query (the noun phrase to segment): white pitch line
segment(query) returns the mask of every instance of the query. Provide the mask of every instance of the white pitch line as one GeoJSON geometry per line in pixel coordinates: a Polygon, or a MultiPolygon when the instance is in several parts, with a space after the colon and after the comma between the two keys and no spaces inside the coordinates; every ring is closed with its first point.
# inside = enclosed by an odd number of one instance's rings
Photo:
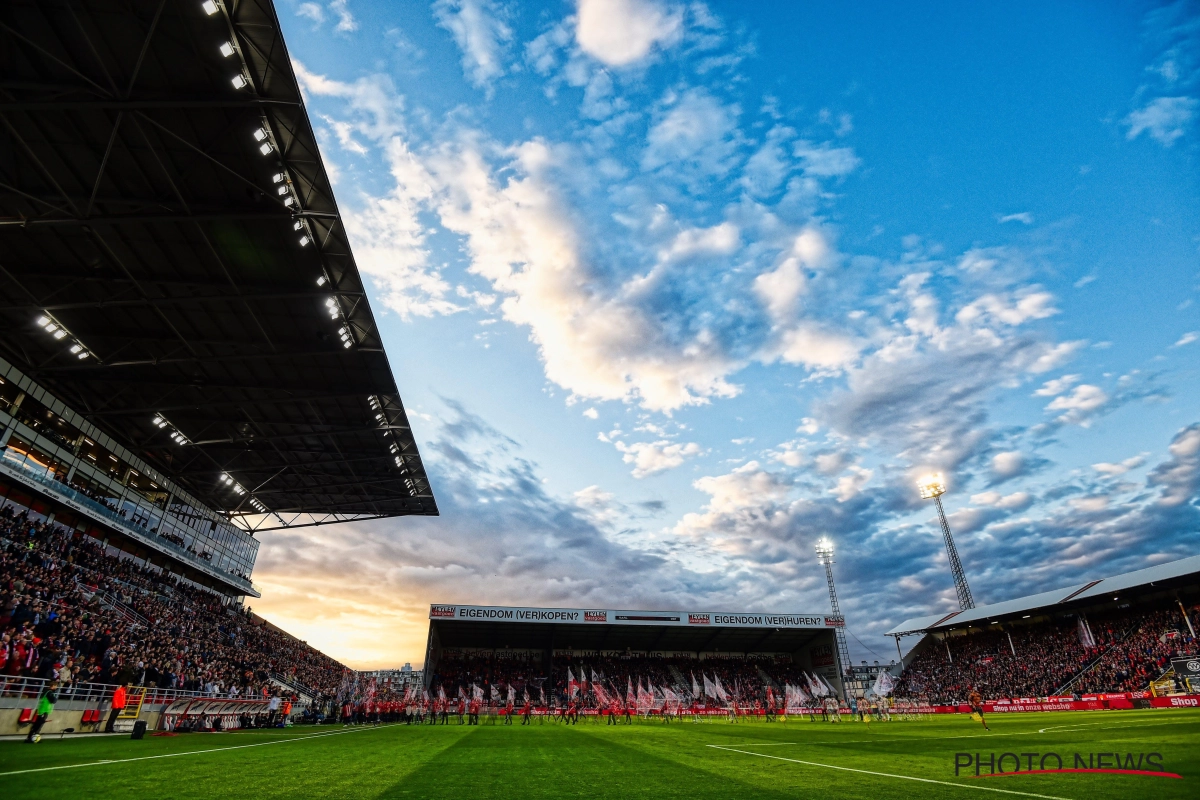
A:
{"type": "Polygon", "coordinates": [[[925,783],[942,785],[971,790],[986,791],[1027,797],[1040,798],[1044,800],[1069,800],[1068,798],[1016,791],[978,785],[971,785],[905,775],[880,772],[775,756],[710,744],[708,747],[781,761],[881,777],[887,777],[925,783]]]}
{"type": "Polygon", "coordinates": [[[1102,723],[1083,723],[1075,725],[1052,726],[1047,728],[1039,729],[1038,733],[1044,733],[1048,731],[1057,731],[1055,732],[1078,730],[1084,727],[1091,727],[1100,726],[1100,730],[1107,729],[1121,729],[1137,727],[1151,727],[1175,724],[1196,724],[1198,720],[1193,719],[1191,720],[1165,720],[1161,721],[1136,724],[1120,725],[1106,724],[1113,721],[1109,720],[1102,723]]]}
{"type": "Polygon", "coordinates": [[[104,760],[74,764],[0,772],[0,778],[15,775],[95,766],[174,757],[179,757],[230,750],[281,744],[371,730],[378,730],[392,725],[386,725],[381,727],[359,728],[287,738],[283,738],[272,741],[205,749],[201,750],[136,757],[122,759],[104,760]]]}

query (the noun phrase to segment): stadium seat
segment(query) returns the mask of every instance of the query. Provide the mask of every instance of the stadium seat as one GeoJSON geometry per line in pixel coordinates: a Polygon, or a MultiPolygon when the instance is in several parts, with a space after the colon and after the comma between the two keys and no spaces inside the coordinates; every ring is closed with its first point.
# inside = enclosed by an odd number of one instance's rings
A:
{"type": "Polygon", "coordinates": [[[34,718],[34,708],[25,708],[21,710],[18,720],[18,724],[28,724],[32,722],[34,718]]]}

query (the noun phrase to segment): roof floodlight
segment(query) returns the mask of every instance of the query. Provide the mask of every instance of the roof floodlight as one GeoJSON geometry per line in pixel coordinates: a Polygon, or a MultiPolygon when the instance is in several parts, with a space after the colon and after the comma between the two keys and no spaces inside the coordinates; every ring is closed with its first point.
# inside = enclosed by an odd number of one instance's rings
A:
{"type": "Polygon", "coordinates": [[[226,473],[222,473],[220,476],[221,480],[228,482],[231,480],[230,476],[226,473]]]}
{"type": "Polygon", "coordinates": [[[218,6],[214,0],[205,0],[201,5],[202,10],[209,16],[216,14],[218,10],[218,6]]]}
{"type": "Polygon", "coordinates": [[[61,328],[55,331],[54,331],[53,335],[56,340],[60,340],[66,337],[67,334],[66,331],[61,328]]]}
{"type": "Polygon", "coordinates": [[[248,85],[248,81],[244,75],[238,74],[231,79],[231,82],[235,89],[240,89],[244,88],[248,85]]]}
{"type": "Polygon", "coordinates": [[[268,142],[264,142],[259,148],[260,153],[265,156],[270,154],[272,151],[272,145],[268,142]]]}
{"type": "Polygon", "coordinates": [[[219,51],[223,57],[229,57],[233,55],[235,51],[235,49],[231,42],[226,41],[220,46],[219,51]]]}
{"type": "Polygon", "coordinates": [[[284,182],[287,176],[282,172],[273,174],[273,182],[277,184],[284,182]]]}
{"type": "Polygon", "coordinates": [[[39,316],[36,321],[37,325],[41,327],[45,327],[51,323],[51,321],[48,317],[44,316],[39,316]]]}
{"type": "Polygon", "coordinates": [[[91,354],[85,351],[78,354],[77,357],[80,360],[87,359],[90,355],[91,354]]]}
{"type": "Polygon", "coordinates": [[[161,416],[155,416],[153,419],[153,424],[158,425],[163,422],[163,420],[161,416]]]}
{"type": "Polygon", "coordinates": [[[326,277],[323,275],[317,278],[317,285],[319,286],[323,286],[327,281],[326,277]]]}
{"type": "Polygon", "coordinates": [[[284,199],[283,204],[287,207],[292,207],[294,204],[294,197],[289,196],[284,199]]]}
{"type": "Polygon", "coordinates": [[[70,351],[73,354],[79,353],[83,349],[82,345],[77,343],[71,346],[70,351]]]}
{"type": "Polygon", "coordinates": [[[281,196],[288,193],[288,189],[286,185],[280,185],[277,190],[277,194],[281,196]]]}
{"type": "Polygon", "coordinates": [[[340,335],[345,335],[349,333],[349,331],[348,327],[344,326],[340,328],[339,327],[338,331],[340,335]]]}
{"type": "MultiPolygon", "coordinates": [[[[303,230],[303,222],[300,220],[296,220],[293,225],[293,230],[298,231],[303,230]]],[[[318,280],[318,285],[322,285],[324,281],[323,277],[318,280]]]]}
{"type": "Polygon", "coordinates": [[[353,343],[350,341],[344,341],[343,346],[347,349],[351,347],[353,343]]]}
{"type": "Polygon", "coordinates": [[[255,140],[261,142],[268,138],[268,134],[263,127],[258,127],[253,133],[255,140]]]}
{"type": "Polygon", "coordinates": [[[47,322],[43,327],[47,332],[52,333],[58,330],[58,326],[52,322],[47,322]]]}
{"type": "Polygon", "coordinates": [[[328,297],[325,304],[329,307],[334,307],[336,304],[336,299],[333,297],[328,297]]]}
{"type": "Polygon", "coordinates": [[[931,473],[920,478],[917,483],[921,499],[929,499],[937,497],[946,492],[946,486],[942,473],[931,473]]]}
{"type": "Polygon", "coordinates": [[[309,236],[305,235],[300,238],[299,243],[302,247],[308,245],[311,241],[309,236]]]}

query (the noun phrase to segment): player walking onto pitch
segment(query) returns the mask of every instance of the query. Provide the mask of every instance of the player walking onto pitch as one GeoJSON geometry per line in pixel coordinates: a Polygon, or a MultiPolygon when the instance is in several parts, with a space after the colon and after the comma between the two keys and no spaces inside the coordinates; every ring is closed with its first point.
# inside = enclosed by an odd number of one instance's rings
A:
{"type": "Polygon", "coordinates": [[[984,717],[983,704],[983,700],[979,692],[973,686],[968,697],[968,703],[970,707],[972,718],[978,720],[986,730],[990,730],[984,717]]]}

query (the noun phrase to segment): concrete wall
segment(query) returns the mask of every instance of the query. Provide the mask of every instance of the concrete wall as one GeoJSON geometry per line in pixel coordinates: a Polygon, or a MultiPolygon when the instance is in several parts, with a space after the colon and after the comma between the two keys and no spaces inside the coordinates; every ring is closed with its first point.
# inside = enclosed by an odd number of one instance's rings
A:
{"type": "MultiPolygon", "coordinates": [[[[107,719],[109,711],[107,704],[102,707],[101,723],[83,725],[80,721],[85,710],[95,708],[95,704],[87,704],[80,702],[64,702],[57,704],[42,730],[43,735],[60,732],[67,728],[73,728],[78,733],[89,733],[102,730],[107,719]]],[[[4,698],[0,709],[0,735],[29,734],[30,724],[17,725],[23,708],[36,708],[37,698],[4,698]]],[[[148,731],[156,731],[165,705],[142,706],[139,719],[147,722],[148,731]]]]}

